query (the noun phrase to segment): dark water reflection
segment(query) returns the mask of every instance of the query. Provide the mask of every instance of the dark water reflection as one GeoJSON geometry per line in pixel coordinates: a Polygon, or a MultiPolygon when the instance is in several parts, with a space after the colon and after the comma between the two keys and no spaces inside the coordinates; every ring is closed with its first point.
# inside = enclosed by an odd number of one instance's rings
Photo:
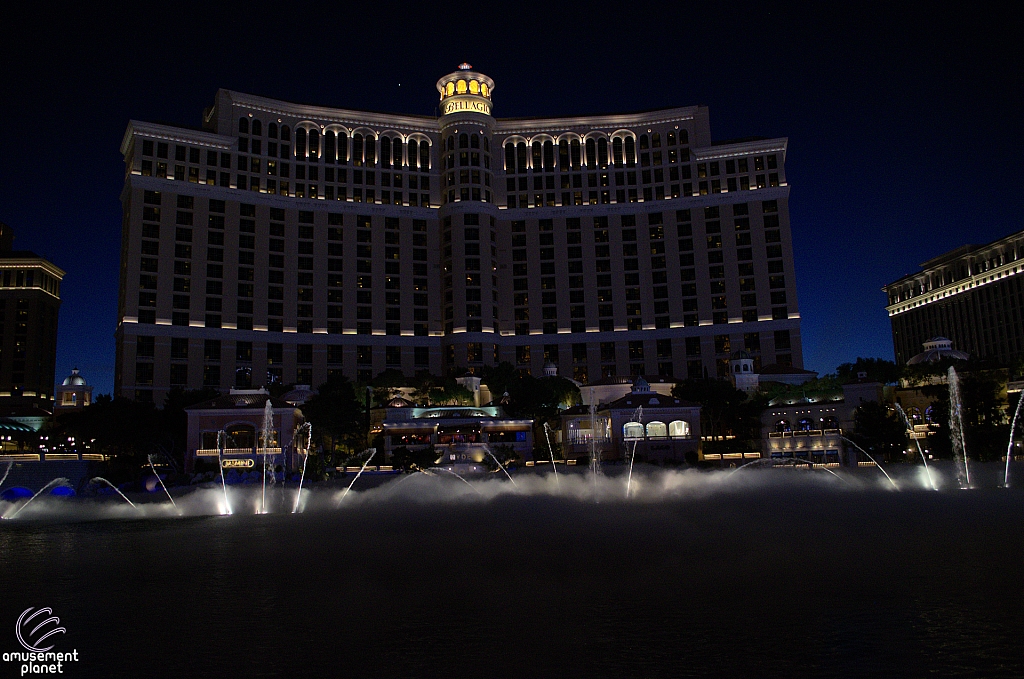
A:
{"type": "Polygon", "coordinates": [[[0,523],[0,651],[18,650],[12,624],[27,606],[51,606],[69,631],[59,647],[77,648],[83,660],[65,674],[95,677],[206,676],[218,677],[405,676],[447,675],[600,677],[771,676],[901,676],[1022,677],[1024,491],[916,492],[847,491],[788,485],[647,503],[592,503],[546,497],[502,496],[485,501],[356,503],[341,512],[81,523],[9,522],[0,523]]]}

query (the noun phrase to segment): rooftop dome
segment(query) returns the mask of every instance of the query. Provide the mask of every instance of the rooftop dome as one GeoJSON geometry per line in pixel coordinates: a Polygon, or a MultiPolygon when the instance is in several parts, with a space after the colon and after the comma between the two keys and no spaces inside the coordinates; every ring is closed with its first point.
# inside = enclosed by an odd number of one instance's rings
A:
{"type": "Polygon", "coordinates": [[[923,343],[924,351],[912,357],[907,361],[907,365],[915,365],[923,363],[934,363],[944,359],[963,360],[967,360],[971,357],[968,353],[953,349],[951,340],[940,336],[931,338],[923,343]]]}
{"type": "Polygon", "coordinates": [[[642,375],[638,375],[632,385],[631,393],[649,393],[652,391],[648,382],[642,375]]]}
{"type": "Polygon", "coordinates": [[[308,399],[317,394],[317,391],[312,389],[310,385],[296,384],[295,388],[283,394],[281,399],[295,406],[303,405],[308,399]]]}
{"type": "Polygon", "coordinates": [[[74,368],[71,375],[69,376],[63,381],[62,386],[87,386],[85,379],[80,375],[78,369],[74,368]]]}

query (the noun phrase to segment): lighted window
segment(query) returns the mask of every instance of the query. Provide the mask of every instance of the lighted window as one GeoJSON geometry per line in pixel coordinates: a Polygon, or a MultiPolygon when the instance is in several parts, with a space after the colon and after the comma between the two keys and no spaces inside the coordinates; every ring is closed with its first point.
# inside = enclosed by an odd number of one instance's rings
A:
{"type": "Polygon", "coordinates": [[[677,420],[669,423],[668,428],[668,433],[670,437],[687,438],[691,437],[691,430],[690,425],[687,421],[677,420]]]}
{"type": "Polygon", "coordinates": [[[489,95],[489,90],[488,86],[484,83],[482,83],[481,86],[481,93],[484,97],[488,97],[489,95]]]}
{"type": "Polygon", "coordinates": [[[646,427],[647,437],[666,437],[668,434],[667,425],[663,422],[657,421],[649,422],[646,427]]]}
{"type": "Polygon", "coordinates": [[[474,94],[478,94],[480,89],[477,81],[473,80],[469,82],[469,89],[470,93],[474,94]]]}
{"type": "Polygon", "coordinates": [[[638,422],[628,422],[623,425],[623,434],[624,438],[629,439],[644,438],[644,425],[638,422]]]}
{"type": "Polygon", "coordinates": [[[446,84],[445,90],[446,96],[450,96],[454,93],[455,87],[454,82],[450,82],[446,84]]]}
{"type": "Polygon", "coordinates": [[[467,82],[464,80],[458,80],[456,84],[456,93],[463,94],[467,92],[467,82]]]}

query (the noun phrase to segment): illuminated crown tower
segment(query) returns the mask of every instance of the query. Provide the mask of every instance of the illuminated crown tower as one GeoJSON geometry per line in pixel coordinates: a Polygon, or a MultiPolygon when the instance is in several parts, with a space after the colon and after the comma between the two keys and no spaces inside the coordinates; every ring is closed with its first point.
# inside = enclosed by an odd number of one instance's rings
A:
{"type": "MultiPolygon", "coordinates": [[[[494,199],[491,140],[495,124],[491,112],[494,81],[463,62],[458,70],[443,77],[436,84],[440,93],[441,171],[442,204],[439,210],[441,231],[444,308],[443,324],[444,350],[452,357],[463,353],[454,346],[468,341],[466,333],[498,333],[497,305],[491,304],[495,298],[497,262],[494,253],[497,208],[494,199]]],[[[472,354],[483,351],[484,344],[469,342],[464,350],[472,354]]]]}

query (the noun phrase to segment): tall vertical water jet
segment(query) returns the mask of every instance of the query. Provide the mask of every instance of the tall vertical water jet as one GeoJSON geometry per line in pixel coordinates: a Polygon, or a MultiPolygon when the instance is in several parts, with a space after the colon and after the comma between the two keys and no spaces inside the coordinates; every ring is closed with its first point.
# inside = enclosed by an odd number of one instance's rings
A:
{"type": "Polygon", "coordinates": [[[270,447],[273,431],[273,409],[269,395],[265,403],[263,423],[261,434],[263,468],[261,513],[265,514],[267,512],[266,505],[267,461],[268,449],[270,447]]]}
{"type": "Polygon", "coordinates": [[[590,450],[590,459],[592,471],[594,499],[597,501],[598,486],[597,480],[600,464],[596,449],[596,437],[597,433],[595,393],[592,386],[589,391],[589,412],[591,427],[590,450]]]}
{"type": "MultiPolygon", "coordinates": [[[[626,498],[630,497],[631,485],[631,480],[636,448],[637,447],[638,439],[634,438],[631,456],[630,457],[630,463],[626,491],[626,498]]],[[[642,406],[638,406],[633,416],[633,421],[642,424],[641,418],[643,410],[642,406]]]]}
{"type": "Polygon", "coordinates": [[[226,443],[227,435],[224,429],[218,431],[217,436],[218,463],[220,470],[220,474],[222,482],[222,488],[225,505],[225,511],[229,516],[232,512],[226,490],[226,485],[225,470],[223,462],[223,454],[226,447],[226,443]]]}
{"type": "Polygon", "coordinates": [[[159,484],[172,505],[177,510],[177,506],[173,498],[169,492],[161,477],[160,477],[155,468],[153,461],[153,455],[151,454],[146,457],[150,467],[159,484]]]}
{"type": "Polygon", "coordinates": [[[1009,488],[1009,475],[1010,465],[1014,443],[1014,435],[1018,419],[1020,415],[1022,405],[1024,405],[1024,391],[1019,396],[1018,403],[1012,420],[1006,456],[1006,462],[1004,476],[1004,481],[1003,488],[1009,488]]]}
{"type": "Polygon", "coordinates": [[[958,478],[961,488],[970,488],[970,481],[969,464],[966,449],[966,444],[963,430],[962,413],[962,403],[959,386],[959,379],[954,367],[950,366],[947,374],[949,390],[950,408],[950,434],[953,446],[954,456],[957,466],[958,478]]]}
{"type": "Polygon", "coordinates": [[[549,434],[550,428],[546,420],[543,425],[545,436],[549,450],[549,454],[556,481],[556,489],[560,489],[560,484],[552,448],[549,434]]]}
{"type": "MultiPolygon", "coordinates": [[[[919,454],[923,463],[929,483],[933,490],[937,490],[925,455],[918,439],[912,439],[915,443],[919,454]]],[[[909,418],[900,405],[896,402],[895,407],[903,419],[909,431],[913,432],[913,426],[909,418]]]]}

